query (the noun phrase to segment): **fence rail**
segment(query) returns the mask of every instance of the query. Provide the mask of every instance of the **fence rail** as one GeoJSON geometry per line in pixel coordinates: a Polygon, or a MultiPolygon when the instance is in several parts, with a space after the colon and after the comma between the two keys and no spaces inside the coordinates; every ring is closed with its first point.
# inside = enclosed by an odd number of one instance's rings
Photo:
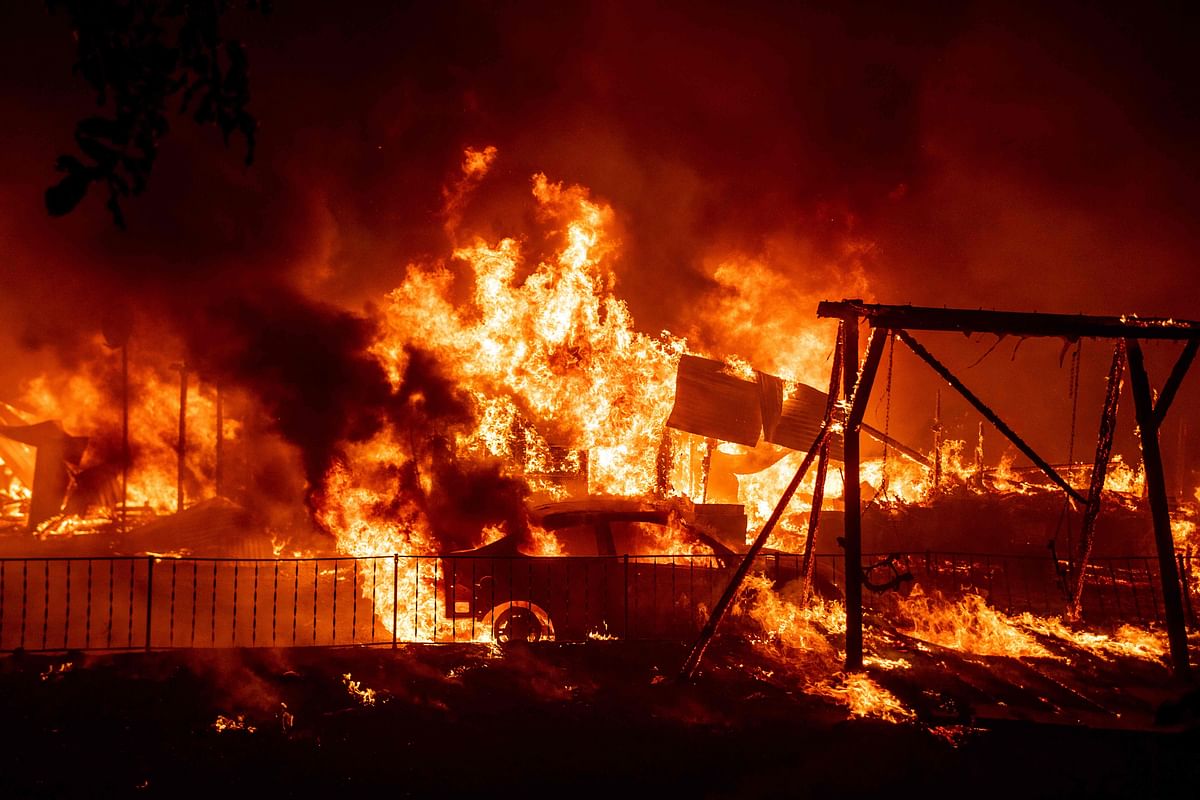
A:
{"type": "MultiPolygon", "coordinates": [[[[710,556],[532,557],[525,556],[392,556],[271,559],[137,557],[0,559],[0,652],[35,651],[358,645],[394,646],[399,643],[538,638],[575,641],[597,638],[686,640],[697,633],[736,567],[729,559],[710,556]]],[[[868,585],[909,590],[908,575],[927,592],[979,593],[1001,611],[1061,614],[1065,605],[1063,563],[1051,559],[987,554],[914,552],[863,556],[868,585]]],[[[1096,558],[1086,572],[1083,605],[1085,618],[1098,622],[1161,622],[1164,616],[1156,558],[1096,558]]],[[[802,557],[790,553],[759,556],[754,570],[785,590],[799,577],[802,557]]],[[[845,560],[839,555],[817,555],[816,583],[828,593],[844,587],[845,560]]],[[[1180,557],[1190,621],[1196,598],[1192,559],[1180,557]]],[[[866,592],[868,605],[883,595],[866,592]]]]}

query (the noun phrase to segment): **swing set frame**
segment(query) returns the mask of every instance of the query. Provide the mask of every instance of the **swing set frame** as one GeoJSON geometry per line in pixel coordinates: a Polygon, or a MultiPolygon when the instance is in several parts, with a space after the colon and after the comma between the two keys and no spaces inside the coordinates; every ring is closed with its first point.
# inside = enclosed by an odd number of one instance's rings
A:
{"type": "MultiPolygon", "coordinates": [[[[682,668],[680,679],[693,677],[705,650],[754,559],[766,541],[815,458],[820,488],[828,464],[828,436],[841,432],[844,444],[844,534],[842,541],[846,563],[846,669],[853,672],[863,668],[862,500],[860,486],[860,436],[865,412],[886,342],[898,339],[954,389],[1066,494],[1067,501],[1084,510],[1083,531],[1074,562],[1068,616],[1078,616],[1084,576],[1112,447],[1118,401],[1125,372],[1129,373],[1154,535],[1172,666],[1177,678],[1187,678],[1190,672],[1182,591],[1172,535],[1159,433],[1172,403],[1200,347],[1200,321],[1129,316],[1112,317],[873,304],[851,299],[819,303],[816,316],[840,321],[825,419],[802,463],[726,588],[682,668]],[[1086,494],[1073,486],[964,383],[912,336],[912,331],[978,333],[1025,338],[1061,338],[1073,343],[1085,338],[1115,341],[1094,464],[1086,494]],[[1144,340],[1184,342],[1183,349],[1155,400],[1140,344],[1144,340]],[[864,355],[860,361],[859,327],[864,320],[871,329],[864,355]],[[838,406],[839,383],[843,402],[838,406]]],[[[820,491],[813,499],[805,563],[820,512],[820,491]]]]}

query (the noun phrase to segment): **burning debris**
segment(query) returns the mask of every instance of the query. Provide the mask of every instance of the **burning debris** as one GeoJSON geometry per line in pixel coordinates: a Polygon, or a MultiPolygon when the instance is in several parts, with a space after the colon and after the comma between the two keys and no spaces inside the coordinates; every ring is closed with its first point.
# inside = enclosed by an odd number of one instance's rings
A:
{"type": "Polygon", "coordinates": [[[348,694],[364,706],[375,706],[377,699],[377,695],[375,690],[368,687],[364,687],[361,682],[357,680],[353,680],[350,673],[344,673],[342,678],[348,694]]]}
{"type": "Polygon", "coordinates": [[[223,714],[219,714],[211,727],[216,733],[224,733],[232,731],[237,732],[243,732],[247,734],[252,734],[256,732],[257,728],[248,722],[243,714],[239,714],[234,717],[229,717],[223,714]]]}

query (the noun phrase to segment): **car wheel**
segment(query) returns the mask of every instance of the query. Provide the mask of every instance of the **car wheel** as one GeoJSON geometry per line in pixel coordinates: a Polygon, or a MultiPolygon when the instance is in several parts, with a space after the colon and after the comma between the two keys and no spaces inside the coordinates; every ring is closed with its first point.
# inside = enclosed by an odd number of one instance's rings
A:
{"type": "Polygon", "coordinates": [[[531,609],[520,606],[511,606],[499,614],[495,619],[494,630],[495,640],[500,643],[523,642],[537,642],[543,638],[543,626],[535,613],[531,609]]]}

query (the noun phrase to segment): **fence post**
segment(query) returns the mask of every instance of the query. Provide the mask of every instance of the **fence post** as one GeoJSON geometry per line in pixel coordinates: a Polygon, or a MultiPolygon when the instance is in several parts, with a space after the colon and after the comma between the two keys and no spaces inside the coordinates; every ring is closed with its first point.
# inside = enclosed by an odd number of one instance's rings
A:
{"type": "Polygon", "coordinates": [[[1194,607],[1193,607],[1189,582],[1190,572],[1185,563],[1185,557],[1183,553],[1177,553],[1177,559],[1179,570],[1182,596],[1187,614],[1188,620],[1193,631],[1197,630],[1197,621],[1194,607]]]}
{"type": "Polygon", "coordinates": [[[151,648],[151,632],[152,616],[154,564],[155,560],[154,556],[147,556],[148,569],[147,578],[145,634],[145,648],[148,652],[151,648]]]}
{"type": "Polygon", "coordinates": [[[393,607],[392,648],[396,650],[397,644],[398,606],[398,572],[399,554],[394,554],[393,558],[394,562],[393,579],[393,607]]]}
{"type": "Polygon", "coordinates": [[[624,623],[623,624],[623,638],[627,640],[629,636],[629,557],[626,553],[623,558],[624,562],[624,581],[623,604],[624,623]]]}

